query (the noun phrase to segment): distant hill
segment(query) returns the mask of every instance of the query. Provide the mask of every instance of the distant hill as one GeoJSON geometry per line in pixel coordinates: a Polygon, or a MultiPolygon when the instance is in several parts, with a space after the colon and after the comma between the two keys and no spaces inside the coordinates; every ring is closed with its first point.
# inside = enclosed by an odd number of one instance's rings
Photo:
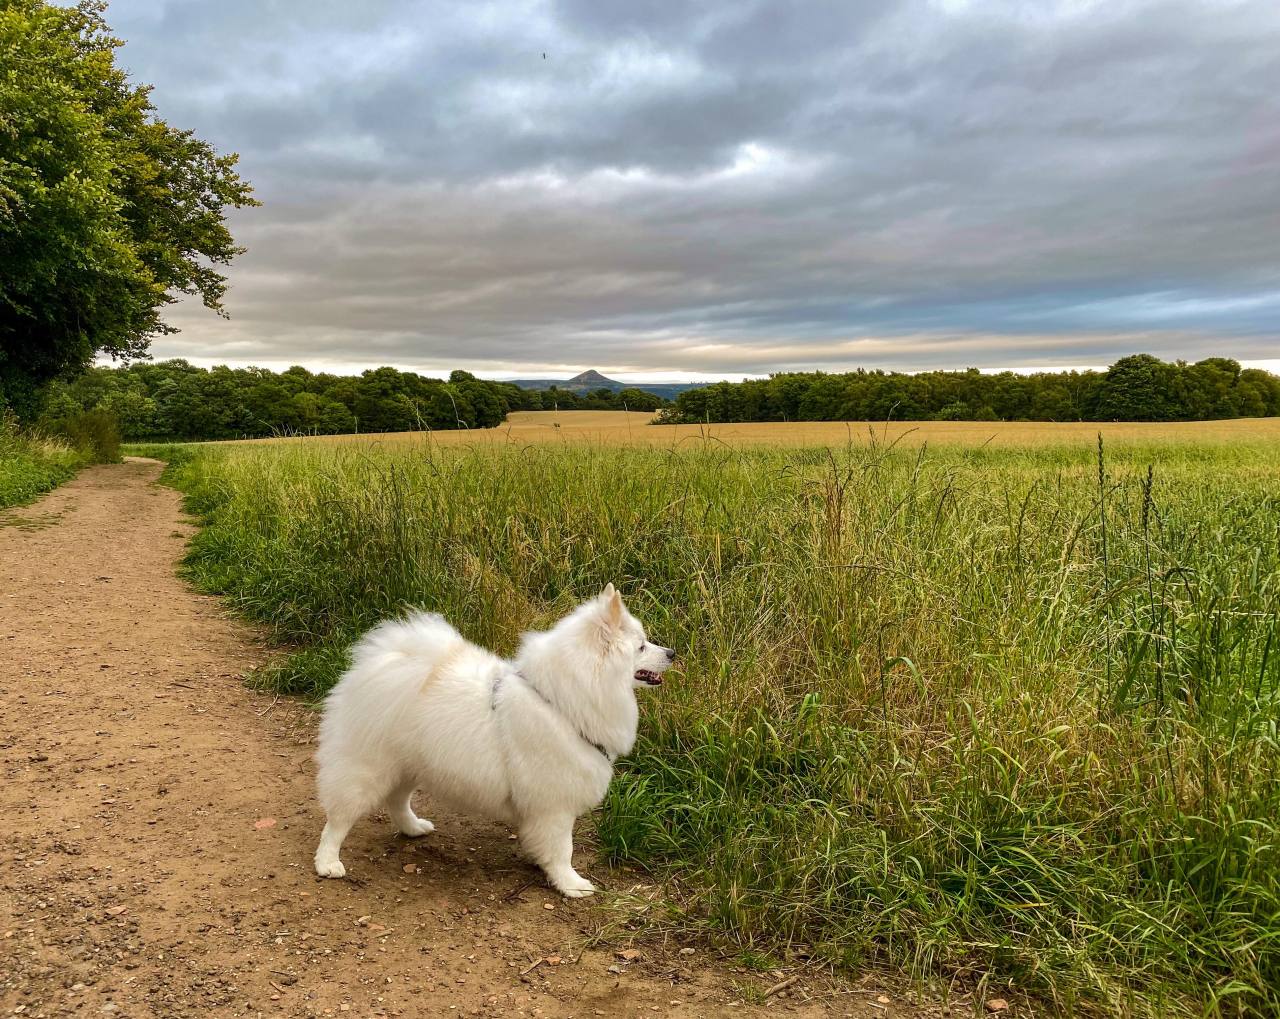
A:
{"type": "Polygon", "coordinates": [[[624,383],[609,378],[590,368],[569,379],[563,380],[550,379],[506,380],[524,389],[544,391],[553,388],[572,392],[579,395],[603,388],[615,392],[628,388],[638,389],[670,400],[682,392],[703,387],[704,383],[624,383]]]}

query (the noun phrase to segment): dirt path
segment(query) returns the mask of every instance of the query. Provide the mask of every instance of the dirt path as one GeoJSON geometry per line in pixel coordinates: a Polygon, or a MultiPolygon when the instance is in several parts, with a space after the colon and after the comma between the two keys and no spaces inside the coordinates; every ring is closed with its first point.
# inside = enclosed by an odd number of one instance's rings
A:
{"type": "MultiPolygon", "coordinates": [[[[216,600],[193,594],[174,574],[189,533],[176,493],[155,484],[161,465],[141,460],[90,469],[33,507],[0,514],[0,934],[0,1014],[29,1016],[383,1015],[716,1016],[766,1011],[800,1015],[914,1015],[899,998],[887,1008],[868,987],[822,992],[805,976],[762,1006],[743,1005],[739,983],[763,987],[775,978],[735,972],[703,946],[682,955],[677,945],[642,944],[633,962],[617,958],[618,946],[583,948],[610,912],[597,903],[568,903],[550,892],[500,827],[431,812],[440,830],[425,840],[405,841],[384,822],[359,825],[344,850],[353,880],[319,881],[308,865],[321,821],[312,795],[311,713],[244,688],[241,675],[265,656],[253,633],[225,617],[216,600]]],[[[586,858],[580,863],[616,891],[635,883],[634,874],[604,873],[586,858]]]]}

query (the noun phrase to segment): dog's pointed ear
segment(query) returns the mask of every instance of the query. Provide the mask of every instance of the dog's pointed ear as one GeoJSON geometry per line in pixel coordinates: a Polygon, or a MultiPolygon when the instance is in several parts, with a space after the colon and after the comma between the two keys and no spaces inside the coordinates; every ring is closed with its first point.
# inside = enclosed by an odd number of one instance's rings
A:
{"type": "Polygon", "coordinates": [[[601,612],[601,620],[608,629],[617,629],[622,623],[623,606],[621,596],[612,583],[608,583],[600,596],[602,605],[601,612]]]}

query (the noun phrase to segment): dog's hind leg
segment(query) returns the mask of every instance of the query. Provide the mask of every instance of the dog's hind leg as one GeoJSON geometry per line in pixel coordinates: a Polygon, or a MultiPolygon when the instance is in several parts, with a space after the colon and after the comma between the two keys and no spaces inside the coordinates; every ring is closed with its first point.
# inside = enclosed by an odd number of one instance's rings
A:
{"type": "Polygon", "coordinates": [[[522,847],[543,870],[551,885],[564,896],[574,898],[591,895],[596,889],[593,884],[575,871],[572,865],[572,840],[574,817],[570,815],[551,815],[526,819],[520,824],[519,834],[522,847]]]}
{"type": "Polygon", "coordinates": [[[323,877],[340,878],[345,876],[345,868],[339,857],[341,847],[350,830],[356,822],[374,810],[382,797],[382,793],[373,780],[373,776],[343,775],[322,770],[318,782],[321,802],[326,812],[326,821],[314,859],[316,873],[323,877]]]}
{"type": "Polygon", "coordinates": [[[413,783],[404,783],[393,790],[386,802],[386,808],[398,830],[407,837],[418,837],[431,833],[434,829],[433,822],[416,816],[412,807],[412,794],[415,787],[413,783]]]}
{"type": "Polygon", "coordinates": [[[347,816],[338,821],[331,815],[325,825],[314,858],[315,871],[320,877],[341,878],[345,876],[345,867],[340,858],[339,854],[342,843],[359,816],[347,816]]]}

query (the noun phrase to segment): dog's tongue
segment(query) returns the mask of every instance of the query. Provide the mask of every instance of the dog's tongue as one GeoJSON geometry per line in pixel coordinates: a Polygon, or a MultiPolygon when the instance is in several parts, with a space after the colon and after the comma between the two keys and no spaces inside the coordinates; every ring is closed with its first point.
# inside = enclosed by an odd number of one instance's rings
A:
{"type": "Polygon", "coordinates": [[[662,680],[659,675],[648,670],[640,670],[635,673],[635,679],[648,685],[657,686],[662,684],[662,680]]]}

